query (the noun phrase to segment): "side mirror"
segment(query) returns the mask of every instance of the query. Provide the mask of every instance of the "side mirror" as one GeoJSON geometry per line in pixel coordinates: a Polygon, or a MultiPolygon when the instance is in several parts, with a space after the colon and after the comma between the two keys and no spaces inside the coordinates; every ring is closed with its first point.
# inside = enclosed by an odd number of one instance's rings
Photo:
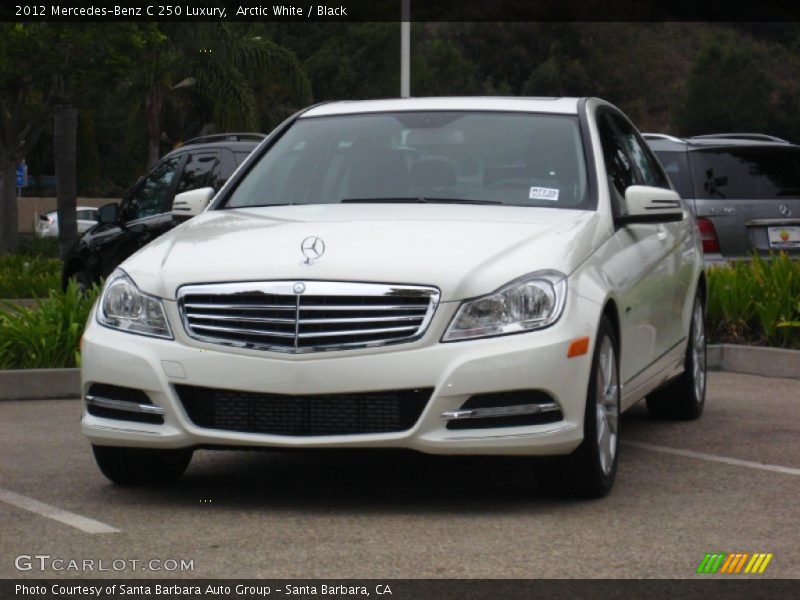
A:
{"type": "Polygon", "coordinates": [[[104,205],[98,209],[96,218],[99,223],[112,225],[117,223],[119,219],[119,206],[115,203],[111,203],[104,205]]]}
{"type": "Polygon", "coordinates": [[[181,193],[175,196],[172,207],[172,214],[174,218],[183,219],[191,218],[198,215],[203,212],[214,195],[214,189],[209,187],[205,187],[181,193]]]}
{"type": "Polygon", "coordinates": [[[672,190],[656,187],[635,185],[627,188],[625,192],[625,205],[626,213],[616,218],[618,223],[623,225],[637,223],[661,223],[682,221],[684,217],[684,211],[678,194],[672,190]]]}

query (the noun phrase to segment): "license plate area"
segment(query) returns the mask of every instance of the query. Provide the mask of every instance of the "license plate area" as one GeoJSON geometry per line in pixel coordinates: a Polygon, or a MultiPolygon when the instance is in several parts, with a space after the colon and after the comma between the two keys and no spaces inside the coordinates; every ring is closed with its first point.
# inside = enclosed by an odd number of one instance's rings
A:
{"type": "Polygon", "coordinates": [[[769,245],[772,249],[800,249],[800,226],[776,226],[767,228],[769,245]]]}

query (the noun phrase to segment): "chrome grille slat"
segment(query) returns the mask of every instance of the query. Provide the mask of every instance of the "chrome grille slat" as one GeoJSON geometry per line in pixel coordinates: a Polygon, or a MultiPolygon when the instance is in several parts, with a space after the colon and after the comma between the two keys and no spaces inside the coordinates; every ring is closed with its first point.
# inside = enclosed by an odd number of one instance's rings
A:
{"type": "Polygon", "coordinates": [[[238,333],[251,335],[272,336],[279,337],[294,338],[294,333],[241,328],[203,325],[193,324],[191,328],[213,331],[233,333],[238,333]]]}
{"type": "Polygon", "coordinates": [[[428,327],[439,300],[439,290],[430,287],[340,282],[297,281],[276,281],[194,285],[184,286],[178,290],[178,306],[186,333],[192,338],[209,343],[280,352],[298,353],[380,346],[413,341],[422,336],[428,327]],[[300,294],[294,292],[295,285],[302,283],[300,294]]]}
{"type": "Polygon", "coordinates": [[[210,314],[193,314],[189,318],[193,320],[197,319],[206,320],[221,320],[223,321],[232,320],[249,323],[264,323],[287,324],[294,324],[295,319],[289,318],[281,318],[259,317],[220,314],[216,315],[210,314]]]}
{"type": "Polygon", "coordinates": [[[302,339],[307,338],[343,336],[366,335],[372,335],[380,333],[388,333],[415,330],[419,328],[416,326],[406,326],[402,327],[365,329],[361,330],[339,330],[319,333],[313,332],[299,333],[298,337],[302,339]]]}
{"type": "Polygon", "coordinates": [[[297,308],[293,303],[291,306],[285,305],[271,305],[267,308],[262,305],[232,304],[217,304],[195,303],[188,303],[184,306],[188,308],[215,309],[238,310],[236,309],[247,310],[288,310],[293,311],[297,308]]]}
{"type": "Polygon", "coordinates": [[[427,310],[428,306],[422,305],[408,305],[404,306],[392,305],[339,306],[309,305],[301,305],[301,311],[325,311],[329,310],[334,311],[356,311],[385,310],[418,310],[423,311],[427,310]]]}
{"type": "Polygon", "coordinates": [[[337,324],[345,321],[348,323],[362,323],[385,322],[400,322],[417,321],[421,322],[425,315],[415,315],[413,316],[399,316],[377,317],[363,317],[342,319],[324,318],[305,319],[301,317],[299,321],[301,326],[307,324],[337,324]]]}

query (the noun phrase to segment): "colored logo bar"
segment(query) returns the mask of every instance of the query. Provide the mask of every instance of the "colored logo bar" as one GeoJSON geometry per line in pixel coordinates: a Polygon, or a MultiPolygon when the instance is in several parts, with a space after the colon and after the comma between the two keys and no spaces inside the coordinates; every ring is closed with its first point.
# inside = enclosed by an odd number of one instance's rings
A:
{"type": "Polygon", "coordinates": [[[706,574],[759,574],[764,572],[767,566],[773,557],[773,553],[706,553],[703,559],[696,570],[697,573],[706,574]]]}

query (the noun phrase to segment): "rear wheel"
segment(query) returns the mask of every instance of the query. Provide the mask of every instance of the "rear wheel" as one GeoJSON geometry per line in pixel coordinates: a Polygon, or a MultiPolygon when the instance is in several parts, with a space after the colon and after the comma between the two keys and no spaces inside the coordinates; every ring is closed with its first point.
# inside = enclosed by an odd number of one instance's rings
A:
{"type": "Polygon", "coordinates": [[[647,406],[650,414],[657,418],[673,420],[691,420],[699,418],[703,411],[706,392],[706,341],[703,305],[699,294],[695,299],[684,365],[684,373],[661,389],[649,395],[647,399],[647,406]]]}
{"type": "Polygon", "coordinates": [[[91,445],[98,466],[103,474],[114,483],[124,486],[156,486],[169,484],[178,479],[186,470],[191,460],[193,452],[191,449],[166,450],[103,446],[91,445]]]}
{"type": "Polygon", "coordinates": [[[560,492],[565,492],[587,498],[599,498],[608,494],[615,479],[618,457],[620,404],[620,391],[617,359],[618,347],[614,330],[608,318],[603,316],[598,330],[587,394],[584,421],[584,438],[580,446],[569,456],[549,459],[540,469],[539,476],[545,485],[560,492]]]}

